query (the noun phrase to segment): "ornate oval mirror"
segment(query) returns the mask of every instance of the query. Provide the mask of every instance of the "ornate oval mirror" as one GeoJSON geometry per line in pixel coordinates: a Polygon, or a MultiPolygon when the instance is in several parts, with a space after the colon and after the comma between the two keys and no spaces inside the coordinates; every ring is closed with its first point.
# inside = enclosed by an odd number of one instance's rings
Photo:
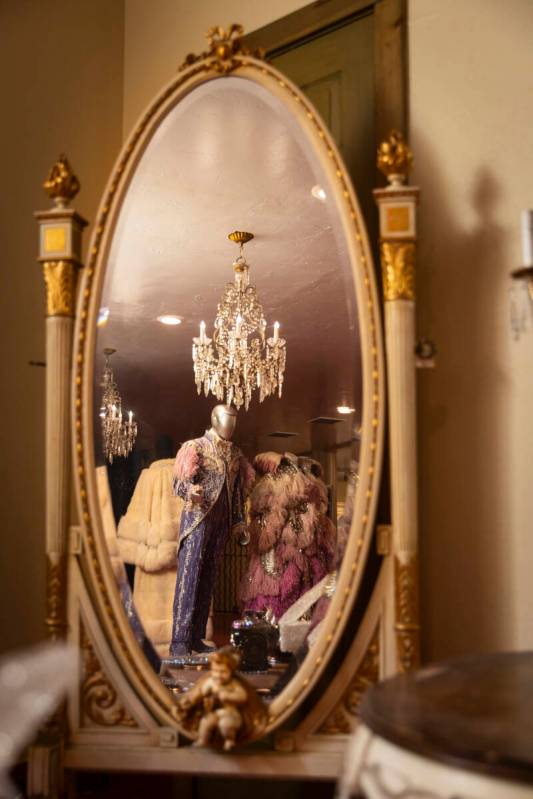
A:
{"type": "Polygon", "coordinates": [[[77,340],[76,411],[77,470],[90,580],[117,659],[148,707],[165,723],[181,725],[178,698],[202,676],[211,651],[232,643],[240,653],[240,670],[267,706],[266,722],[248,737],[274,729],[296,709],[326,669],[356,598],[371,534],[381,451],[383,408],[383,372],[378,308],[371,257],[357,200],[336,148],[314,109],[299,91],[270,65],[243,53],[226,51],[189,63],[148,109],[123,151],[103,199],[82,288],[77,340]]]}

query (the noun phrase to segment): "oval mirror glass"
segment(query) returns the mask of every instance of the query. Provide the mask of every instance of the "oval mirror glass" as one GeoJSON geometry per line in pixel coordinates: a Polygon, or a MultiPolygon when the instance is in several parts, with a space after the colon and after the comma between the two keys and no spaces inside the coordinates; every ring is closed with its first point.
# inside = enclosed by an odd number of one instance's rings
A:
{"type": "Polygon", "coordinates": [[[281,81],[234,75],[201,81],[163,113],[127,168],[101,253],[89,332],[94,350],[92,423],[99,525],[132,634],[170,698],[189,688],[203,673],[210,651],[231,643],[240,649],[242,671],[280,719],[293,683],[303,697],[328,657],[354,599],[369,537],[380,431],[378,322],[368,246],[356,202],[333,144],[297,91],[281,81]]]}

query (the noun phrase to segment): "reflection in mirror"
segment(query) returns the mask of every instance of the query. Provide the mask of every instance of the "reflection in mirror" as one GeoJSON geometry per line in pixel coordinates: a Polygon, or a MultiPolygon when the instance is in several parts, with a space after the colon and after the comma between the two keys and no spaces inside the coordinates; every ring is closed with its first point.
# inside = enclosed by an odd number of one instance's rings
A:
{"type": "Polygon", "coordinates": [[[360,342],[352,268],[337,206],[320,160],[290,110],[265,88],[241,77],[204,82],[170,111],[151,139],[134,172],[119,215],[110,248],[98,322],[94,382],[97,479],[108,548],[123,602],[140,646],[169,689],[178,693],[195,684],[211,650],[231,642],[241,649],[241,668],[267,700],[281,689],[319,635],[349,532],[357,480],[362,396],[360,342]]]}

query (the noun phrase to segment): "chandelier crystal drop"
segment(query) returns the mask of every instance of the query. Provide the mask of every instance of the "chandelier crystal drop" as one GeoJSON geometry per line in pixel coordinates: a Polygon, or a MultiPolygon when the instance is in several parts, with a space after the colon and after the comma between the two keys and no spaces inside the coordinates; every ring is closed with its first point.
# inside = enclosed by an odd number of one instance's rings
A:
{"type": "Polygon", "coordinates": [[[200,336],[193,338],[192,357],[197,393],[212,394],[221,402],[248,410],[254,389],[259,391],[259,402],[277,392],[281,398],[286,361],[286,341],[279,336],[279,322],[274,323],[272,337],[266,338],[267,323],[255,287],[249,284],[249,267],[242,253],[243,244],[253,238],[253,234],[235,230],[228,238],[240,245],[240,254],[234,264],[234,282],[227,284],[217,309],[212,338],[207,337],[205,321],[200,323],[200,336]]]}
{"type": "Polygon", "coordinates": [[[132,450],[137,436],[137,423],[133,421],[133,412],[129,410],[128,421],[123,420],[122,411],[122,399],[110,363],[110,356],[117,350],[110,348],[104,348],[105,362],[101,385],[103,389],[100,412],[102,432],[102,443],[105,459],[112,465],[114,457],[127,457],[132,450]]]}

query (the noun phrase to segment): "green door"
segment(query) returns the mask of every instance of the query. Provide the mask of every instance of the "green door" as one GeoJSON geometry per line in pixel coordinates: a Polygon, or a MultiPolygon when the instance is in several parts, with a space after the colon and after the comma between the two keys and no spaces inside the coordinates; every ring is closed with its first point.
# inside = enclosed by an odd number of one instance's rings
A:
{"type": "Polygon", "coordinates": [[[375,139],[374,32],[375,18],[373,14],[368,14],[304,43],[297,45],[280,55],[268,59],[304,91],[320,114],[336,140],[353,181],[369,232],[372,243],[377,241],[377,215],[371,190],[376,186],[375,155],[375,139]]]}

